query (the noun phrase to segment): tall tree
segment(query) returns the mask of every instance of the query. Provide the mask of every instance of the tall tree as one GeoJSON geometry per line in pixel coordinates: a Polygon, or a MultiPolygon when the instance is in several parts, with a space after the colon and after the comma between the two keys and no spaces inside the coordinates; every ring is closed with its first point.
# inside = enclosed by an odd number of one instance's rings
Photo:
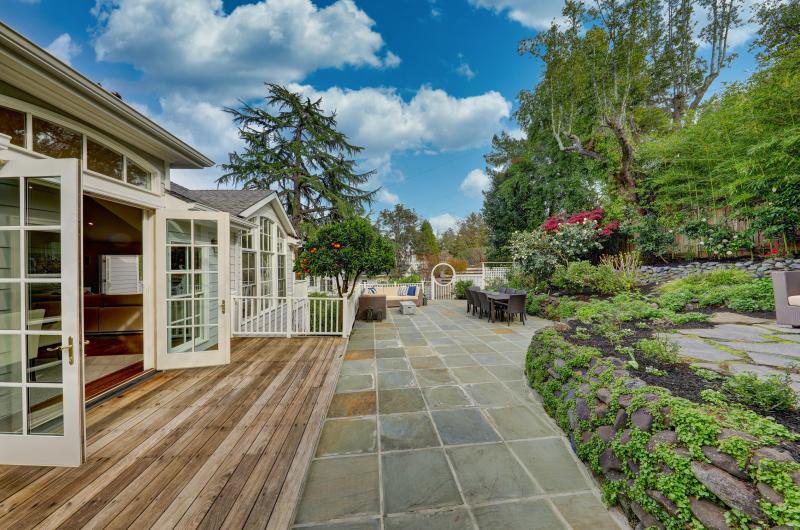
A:
{"type": "Polygon", "coordinates": [[[414,246],[417,238],[419,219],[415,211],[405,207],[401,204],[396,204],[392,210],[384,209],[378,214],[377,225],[382,234],[395,244],[395,268],[393,273],[398,276],[404,275],[408,270],[411,258],[414,252],[414,246]]]}
{"type": "Polygon", "coordinates": [[[420,229],[417,235],[414,252],[419,256],[426,256],[437,255],[440,253],[440,249],[438,241],[435,235],[431,224],[428,220],[424,220],[421,224],[420,229]]]}
{"type": "Polygon", "coordinates": [[[337,130],[336,114],[326,114],[321,108],[321,99],[313,100],[277,84],[268,83],[265,105],[261,107],[242,102],[240,108],[225,108],[239,128],[239,134],[245,145],[241,152],[230,153],[228,163],[221,165],[225,173],[216,181],[220,184],[231,184],[247,189],[275,189],[295,226],[299,230],[304,223],[319,224],[360,213],[372,203],[375,192],[362,189],[373,172],[356,172],[354,157],[364,149],[348,142],[346,136],[337,130]]]}
{"type": "Polygon", "coordinates": [[[788,54],[800,47],[800,0],[763,0],[756,8],[753,19],[759,26],[758,36],[752,44],[752,48],[759,49],[758,56],[762,62],[769,62],[777,57],[788,54]]]}

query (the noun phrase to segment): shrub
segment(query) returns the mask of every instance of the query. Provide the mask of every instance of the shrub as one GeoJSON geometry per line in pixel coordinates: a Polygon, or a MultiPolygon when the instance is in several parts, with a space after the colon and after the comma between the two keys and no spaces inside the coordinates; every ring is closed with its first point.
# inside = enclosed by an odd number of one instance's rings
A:
{"type": "Polygon", "coordinates": [[[631,227],[635,234],[634,239],[635,245],[645,260],[649,262],[657,260],[665,261],[664,256],[671,248],[675,240],[674,233],[662,226],[654,216],[645,216],[640,223],[631,227]]]}
{"type": "Polygon", "coordinates": [[[775,304],[772,280],[768,278],[764,278],[755,280],[748,284],[744,284],[731,287],[728,292],[725,303],[726,306],[736,311],[775,311],[775,304]]]}
{"type": "Polygon", "coordinates": [[[467,288],[472,286],[473,282],[470,280],[457,280],[454,286],[454,293],[456,298],[461,300],[466,299],[466,294],[465,292],[467,288]]]}
{"type": "Polygon", "coordinates": [[[797,402],[797,397],[790,385],[791,380],[787,373],[783,376],[773,375],[763,380],[751,373],[742,373],[730,377],[722,386],[722,390],[733,400],[745,405],[756,405],[760,408],[768,411],[793,409],[797,402]]]}
{"type": "Polygon", "coordinates": [[[639,273],[639,269],[642,263],[640,254],[636,251],[631,251],[609,256],[605,256],[601,257],[600,263],[615,270],[625,290],[634,290],[637,284],[639,273]]]}
{"type": "Polygon", "coordinates": [[[665,337],[660,336],[650,339],[641,339],[636,344],[636,348],[645,356],[649,358],[668,363],[673,363],[677,362],[679,349],[677,344],[670,341],[665,337]]]}
{"type": "Polygon", "coordinates": [[[420,283],[421,279],[420,275],[416,273],[411,273],[397,280],[397,283],[407,284],[416,283],[420,283]]]}
{"type": "Polygon", "coordinates": [[[774,297],[771,279],[755,279],[745,272],[733,269],[725,269],[706,273],[698,273],[665,284],[658,289],[662,293],[657,301],[661,307],[674,311],[678,311],[686,307],[695,298],[701,307],[724,306],[736,311],[774,311],[774,297]]]}
{"type": "Polygon", "coordinates": [[[525,273],[544,279],[549,278],[552,272],[559,262],[559,258],[555,250],[552,240],[549,235],[542,230],[536,230],[529,232],[516,232],[510,237],[509,249],[515,263],[519,264],[525,273]]]}
{"type": "Polygon", "coordinates": [[[577,311],[583,304],[580,302],[565,297],[557,298],[557,303],[547,304],[545,308],[545,318],[552,320],[565,320],[574,317],[577,311]]]}
{"type": "Polygon", "coordinates": [[[529,293],[526,299],[526,313],[533,316],[545,316],[545,307],[548,299],[548,295],[542,294],[529,293]]]}
{"type": "Polygon", "coordinates": [[[562,266],[557,267],[550,280],[553,286],[571,293],[593,293],[609,295],[616,294],[626,290],[626,283],[614,269],[607,265],[600,265],[596,266],[587,261],[570,262],[566,267],[562,266]]]}

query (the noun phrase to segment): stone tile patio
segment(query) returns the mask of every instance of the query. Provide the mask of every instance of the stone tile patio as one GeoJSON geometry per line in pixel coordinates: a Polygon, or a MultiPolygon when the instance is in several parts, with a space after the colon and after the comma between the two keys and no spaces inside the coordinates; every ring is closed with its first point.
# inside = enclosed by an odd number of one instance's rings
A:
{"type": "Polygon", "coordinates": [[[679,345],[679,355],[701,367],[727,374],[750,372],[762,377],[778,374],[788,374],[792,382],[792,386],[796,392],[800,393],[800,329],[796,329],[777,326],[774,321],[722,312],[712,315],[712,322],[717,324],[710,328],[684,329],[666,336],[679,345]]]}
{"type": "Polygon", "coordinates": [[[526,326],[487,322],[465,314],[464,302],[436,302],[420,309],[416,315],[404,316],[392,309],[384,323],[357,323],[352,335],[336,389],[296,515],[295,528],[372,530],[539,529],[626,529],[603,505],[595,484],[570,449],[567,440],[544,411],[526,384],[523,372],[525,353],[533,332],[549,323],[531,318],[526,326]]]}

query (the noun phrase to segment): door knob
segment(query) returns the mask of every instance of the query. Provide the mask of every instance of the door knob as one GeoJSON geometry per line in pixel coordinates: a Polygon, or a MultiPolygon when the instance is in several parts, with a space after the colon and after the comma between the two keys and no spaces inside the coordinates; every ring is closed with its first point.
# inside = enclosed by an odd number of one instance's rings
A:
{"type": "Polygon", "coordinates": [[[221,301],[221,310],[222,314],[225,314],[226,310],[226,303],[224,299],[222,300],[221,301]]]}
{"type": "Polygon", "coordinates": [[[46,348],[46,351],[51,352],[68,350],[68,356],[69,364],[72,365],[74,364],[74,344],[73,337],[69,335],[67,345],[62,345],[49,348],[46,348]]]}

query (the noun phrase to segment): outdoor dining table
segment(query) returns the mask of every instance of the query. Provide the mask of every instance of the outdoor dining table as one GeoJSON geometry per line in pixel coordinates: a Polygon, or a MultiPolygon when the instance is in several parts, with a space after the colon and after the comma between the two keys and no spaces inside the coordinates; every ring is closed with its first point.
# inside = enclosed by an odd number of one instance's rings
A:
{"type": "Polygon", "coordinates": [[[510,298],[510,294],[496,292],[492,291],[487,291],[483,290],[490,302],[490,307],[489,322],[495,322],[494,313],[495,306],[495,302],[508,302],[510,298]]]}

